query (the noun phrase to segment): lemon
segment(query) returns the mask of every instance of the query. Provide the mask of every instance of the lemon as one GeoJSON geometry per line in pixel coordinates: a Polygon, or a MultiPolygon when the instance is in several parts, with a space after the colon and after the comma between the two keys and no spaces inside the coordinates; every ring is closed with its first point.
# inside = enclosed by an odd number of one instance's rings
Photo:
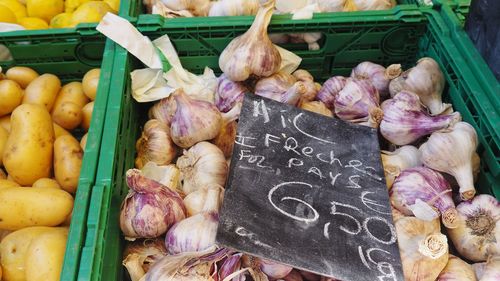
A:
{"type": "Polygon", "coordinates": [[[116,13],[118,13],[120,5],[120,0],[103,0],[103,2],[107,3],[113,10],[116,13]]]}
{"type": "Polygon", "coordinates": [[[80,23],[90,23],[99,22],[102,18],[107,12],[113,12],[112,8],[106,3],[101,1],[92,1],[85,3],[78,7],[74,12],[72,18],[72,25],[74,26],[80,23]]]}
{"type": "Polygon", "coordinates": [[[66,12],[56,15],[55,18],[54,16],[50,22],[50,27],[53,28],[64,28],[71,27],[72,15],[72,13],[68,13],[66,12]]]}
{"type": "Polygon", "coordinates": [[[93,0],[66,0],[65,3],[65,12],[67,13],[72,12],[78,8],[78,7],[84,3],[91,1],[93,0]]]}
{"type": "Polygon", "coordinates": [[[9,8],[15,15],[17,19],[18,20],[22,18],[27,16],[27,14],[26,7],[22,4],[20,3],[16,0],[0,0],[0,4],[5,6],[9,8]]]}
{"type": "Polygon", "coordinates": [[[60,13],[64,11],[64,0],[27,0],[27,12],[29,17],[37,17],[42,19],[46,21],[47,23],[50,22],[51,18],[60,13]]]}
{"type": "Polygon", "coordinates": [[[12,23],[16,23],[16,16],[14,13],[14,12],[4,5],[0,4],[0,22],[12,23]]]}
{"type": "Polygon", "coordinates": [[[29,30],[44,29],[48,29],[49,27],[47,23],[43,20],[39,18],[31,17],[24,17],[18,21],[18,24],[22,25],[24,27],[29,30]]]}

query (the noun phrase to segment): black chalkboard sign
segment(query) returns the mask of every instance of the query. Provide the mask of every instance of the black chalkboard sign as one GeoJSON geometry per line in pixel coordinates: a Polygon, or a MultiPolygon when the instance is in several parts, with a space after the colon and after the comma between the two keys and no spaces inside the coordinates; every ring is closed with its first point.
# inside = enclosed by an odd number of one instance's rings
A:
{"type": "Polygon", "coordinates": [[[345,281],[403,280],[402,268],[381,161],[376,129],[355,125],[336,119],[326,117],[254,95],[246,94],[238,126],[238,130],[216,239],[218,244],[244,252],[345,281]]]}

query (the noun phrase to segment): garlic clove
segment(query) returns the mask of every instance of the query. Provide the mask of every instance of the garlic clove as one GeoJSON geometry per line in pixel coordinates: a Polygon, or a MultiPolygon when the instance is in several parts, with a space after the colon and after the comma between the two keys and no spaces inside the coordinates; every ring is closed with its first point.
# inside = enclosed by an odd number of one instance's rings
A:
{"type": "Polygon", "coordinates": [[[182,90],[178,90],[173,94],[176,102],[176,111],[171,123],[171,136],[174,143],[183,148],[188,148],[199,142],[206,140],[210,140],[216,137],[220,130],[222,123],[222,118],[220,113],[214,105],[205,101],[190,99],[182,90]]]}
{"type": "Polygon", "coordinates": [[[325,82],[319,91],[316,98],[324,103],[329,109],[333,109],[334,105],[335,99],[338,94],[344,87],[347,82],[347,78],[340,76],[334,76],[325,81],[325,82]]]}
{"type": "Polygon", "coordinates": [[[381,153],[381,157],[384,169],[387,187],[390,189],[396,177],[405,169],[415,167],[422,166],[421,156],[421,152],[415,147],[410,145],[405,145],[391,152],[382,150],[381,153]]]}
{"type": "Polygon", "coordinates": [[[319,101],[309,101],[311,102],[306,102],[301,104],[300,107],[302,109],[317,113],[325,116],[332,117],[333,117],[333,113],[329,110],[323,102],[319,101]]]}
{"type": "Polygon", "coordinates": [[[380,131],[382,135],[386,139],[392,143],[398,145],[404,145],[412,143],[422,137],[437,131],[449,128],[461,120],[461,115],[457,112],[447,115],[431,116],[426,113],[422,107],[418,96],[412,92],[402,91],[392,98],[383,102],[381,106],[384,114],[380,127],[380,131]]]}
{"type": "Polygon", "coordinates": [[[145,123],[141,137],[137,140],[136,144],[137,156],[135,162],[136,168],[142,168],[147,162],[153,162],[159,165],[165,165],[170,164],[177,154],[177,149],[170,136],[168,127],[158,120],[152,119],[145,123]]]}
{"type": "Polygon", "coordinates": [[[472,126],[464,122],[459,122],[452,127],[447,131],[442,131],[434,132],[424,144],[419,148],[422,153],[422,160],[425,165],[433,169],[453,175],[457,181],[460,188],[460,193],[463,200],[470,200],[475,194],[472,161],[478,143],[476,131],[472,126]]]}
{"type": "Polygon", "coordinates": [[[221,112],[227,112],[231,110],[237,103],[242,103],[244,96],[244,94],[249,92],[248,88],[244,84],[240,82],[234,82],[229,79],[224,73],[218,79],[218,84],[216,90],[215,100],[215,104],[221,112]]]}
{"type": "Polygon", "coordinates": [[[222,71],[233,81],[242,81],[247,80],[250,76],[263,77],[267,77],[279,71],[281,63],[281,57],[278,50],[273,44],[269,38],[267,30],[275,5],[275,0],[269,0],[261,4],[254,21],[251,26],[243,35],[239,36],[231,41],[221,54],[219,58],[219,65],[222,71]]]}

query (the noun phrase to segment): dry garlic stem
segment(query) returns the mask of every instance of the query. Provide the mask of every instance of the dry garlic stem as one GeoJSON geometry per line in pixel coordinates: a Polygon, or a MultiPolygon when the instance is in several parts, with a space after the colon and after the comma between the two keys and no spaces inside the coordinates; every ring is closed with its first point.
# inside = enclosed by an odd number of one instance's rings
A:
{"type": "Polygon", "coordinates": [[[262,77],[268,77],[279,70],[281,63],[281,57],[278,50],[271,41],[267,33],[267,29],[275,6],[275,0],[267,0],[260,8],[251,27],[242,35],[232,40],[228,46],[224,50],[220,56],[219,61],[219,65],[222,71],[233,81],[243,81],[247,79],[251,76],[262,77]]]}

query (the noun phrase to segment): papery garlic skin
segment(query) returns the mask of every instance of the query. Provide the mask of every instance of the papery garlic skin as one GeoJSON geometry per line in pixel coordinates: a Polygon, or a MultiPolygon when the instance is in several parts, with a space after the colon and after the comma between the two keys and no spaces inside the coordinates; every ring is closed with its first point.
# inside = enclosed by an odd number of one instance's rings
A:
{"type": "Polygon", "coordinates": [[[473,169],[472,160],[478,144],[477,135],[474,128],[466,122],[459,122],[453,126],[450,130],[439,132],[434,132],[429,138],[427,142],[421,145],[419,149],[422,153],[422,161],[424,165],[438,171],[444,172],[454,176],[460,188],[460,193],[463,200],[472,199],[476,192],[474,186],[473,169]]]}
{"type": "Polygon", "coordinates": [[[209,11],[208,16],[236,16],[251,15],[255,15],[259,8],[259,0],[217,0],[219,1],[214,1],[209,11]]]}
{"type": "Polygon", "coordinates": [[[120,217],[120,227],[127,240],[134,240],[137,238],[154,238],[163,234],[175,223],[185,218],[186,211],[182,199],[178,194],[167,187],[153,180],[147,178],[143,176],[140,170],[135,169],[131,169],[126,172],[127,184],[130,188],[129,193],[122,203],[120,217]]]}
{"type": "Polygon", "coordinates": [[[430,116],[425,112],[420,103],[418,96],[412,92],[402,91],[392,98],[387,100],[382,103],[381,107],[384,113],[382,121],[380,124],[380,131],[384,138],[396,145],[404,145],[412,143],[422,137],[439,130],[448,129],[461,120],[461,115],[457,112],[448,115],[430,116]]]}
{"type": "Polygon", "coordinates": [[[172,226],[166,234],[165,241],[167,252],[172,255],[181,253],[203,251],[215,245],[215,238],[217,230],[219,218],[217,212],[203,212],[205,213],[200,213],[185,219],[172,226]]]}
{"type": "Polygon", "coordinates": [[[399,76],[402,72],[400,64],[396,64],[390,65],[387,69],[381,65],[377,64],[367,61],[358,64],[351,72],[351,77],[357,79],[366,79],[370,80],[381,96],[385,97],[389,95],[389,82],[393,79],[399,76]]]}
{"type": "Polygon", "coordinates": [[[197,190],[192,192],[184,198],[184,202],[187,212],[188,217],[204,212],[218,212],[222,203],[224,192],[224,188],[219,185],[212,185],[197,190]]]}
{"type": "Polygon", "coordinates": [[[299,69],[292,73],[292,74],[296,79],[298,81],[302,82],[304,85],[306,89],[304,93],[301,97],[300,100],[300,104],[307,102],[313,101],[316,97],[317,94],[319,90],[316,86],[313,76],[307,71],[302,69],[299,69]]]}
{"type": "Polygon", "coordinates": [[[183,196],[180,184],[180,170],[173,164],[168,165],[164,166],[160,166],[153,162],[149,162],[141,168],[142,175],[148,178],[158,182],[171,189],[177,192],[181,197],[183,196]]]}
{"type": "MultiPolygon", "coordinates": [[[[242,254],[240,253],[236,253],[231,255],[230,255],[224,260],[219,269],[217,272],[218,278],[218,280],[224,280],[229,277],[236,272],[240,270],[241,266],[241,260],[242,254]]],[[[246,279],[244,273],[241,273],[240,275],[234,276],[229,280],[233,281],[245,281],[246,279]]]]}
{"type": "Polygon", "coordinates": [[[390,196],[392,205],[401,212],[406,215],[414,215],[418,218],[424,220],[431,220],[435,218],[423,208],[431,207],[437,209],[442,217],[443,224],[448,228],[453,228],[457,227],[457,212],[451,194],[451,188],[442,175],[428,168],[422,167],[417,167],[404,170],[396,179],[390,191],[390,196]],[[418,205],[417,200],[423,203],[418,205]],[[428,205],[421,205],[425,203],[428,205]]]}
{"type": "Polygon", "coordinates": [[[184,151],[184,155],[178,158],[176,165],[181,171],[182,187],[186,195],[198,189],[215,184],[222,186],[225,184],[228,168],[225,158],[221,150],[216,146],[208,142],[200,142],[189,149],[184,151]]]}
{"type": "Polygon", "coordinates": [[[335,99],[338,94],[344,87],[347,82],[347,78],[340,76],[334,76],[325,81],[318,93],[316,98],[321,101],[330,109],[334,108],[335,99]]]}
{"type": "Polygon", "coordinates": [[[405,145],[391,152],[387,151],[381,151],[381,157],[384,169],[387,187],[390,189],[396,177],[404,170],[408,168],[417,167],[423,165],[421,159],[421,152],[416,147],[409,145],[405,145]]]}
{"type": "Polygon", "coordinates": [[[164,243],[163,239],[145,239],[143,240],[137,240],[133,242],[128,242],[123,254],[124,258],[122,263],[126,268],[130,276],[132,281],[139,281],[145,274],[149,270],[150,266],[160,259],[167,255],[167,252],[164,243]]]}
{"type": "Polygon", "coordinates": [[[186,10],[193,14],[195,16],[207,16],[208,12],[210,8],[210,0],[161,0],[161,1],[166,7],[175,11],[179,11],[186,10]]]}
{"type": "Polygon", "coordinates": [[[251,76],[262,77],[267,77],[279,71],[281,63],[281,56],[278,50],[272,43],[267,34],[267,30],[275,5],[275,0],[269,0],[263,3],[258,12],[252,25],[244,34],[233,39],[220,55],[219,60],[219,65],[222,71],[233,81],[243,81],[247,79],[251,76]]]}
{"type": "Polygon", "coordinates": [[[215,138],[219,132],[222,124],[222,117],[220,113],[214,105],[205,101],[195,100],[190,98],[180,90],[179,90],[174,93],[174,96],[177,107],[171,123],[171,136],[174,143],[183,148],[188,148],[199,142],[215,138]]]}
{"type": "Polygon", "coordinates": [[[394,222],[397,234],[400,254],[402,262],[404,276],[406,281],[435,281],[442,270],[446,265],[448,261],[448,246],[446,236],[440,233],[440,224],[437,219],[429,222],[413,217],[406,217],[397,211],[393,211],[394,222]]]}
{"type": "Polygon", "coordinates": [[[303,82],[299,81],[298,83],[295,78],[295,77],[290,74],[283,72],[279,72],[274,74],[269,77],[263,78],[258,81],[255,86],[255,94],[264,97],[280,102],[285,103],[292,105],[296,105],[301,97],[306,92],[306,88],[303,82]]]}
{"type": "Polygon", "coordinates": [[[333,117],[333,113],[327,108],[325,104],[320,101],[309,101],[311,102],[302,103],[300,106],[300,108],[306,110],[320,114],[325,116],[332,117],[333,117]]]}
{"type": "Polygon", "coordinates": [[[137,140],[136,144],[137,156],[135,162],[136,168],[141,168],[148,162],[153,162],[160,165],[165,165],[170,164],[177,154],[177,149],[170,136],[168,127],[156,119],[152,119],[145,123],[141,137],[137,140]]]}
{"type": "Polygon", "coordinates": [[[489,256],[487,262],[479,264],[474,264],[473,267],[475,271],[477,277],[479,281],[496,281],[500,280],[500,256],[496,255],[496,256],[489,256]]]}
{"type": "Polygon", "coordinates": [[[448,234],[459,253],[464,257],[472,261],[477,262],[487,261],[488,256],[495,255],[500,255],[500,204],[493,196],[482,194],[475,197],[470,201],[464,201],[457,206],[458,216],[458,227],[453,229],[448,229],[448,234]]]}
{"type": "Polygon", "coordinates": [[[382,119],[383,113],[379,106],[380,97],[377,90],[369,80],[360,80],[350,78],[346,83],[342,90],[335,96],[334,105],[335,115],[343,120],[355,123],[365,123],[372,127],[377,128],[382,119]]]}
{"type": "Polygon", "coordinates": [[[244,84],[240,82],[234,82],[229,79],[226,75],[222,74],[218,79],[218,84],[216,89],[215,98],[215,104],[219,111],[224,112],[229,112],[237,103],[241,103],[244,98],[244,94],[249,92],[248,88],[244,84]]]}
{"type": "Polygon", "coordinates": [[[439,275],[436,281],[477,281],[474,271],[472,268],[472,266],[459,258],[455,256],[450,254],[449,256],[448,263],[441,273],[439,275]]]}

